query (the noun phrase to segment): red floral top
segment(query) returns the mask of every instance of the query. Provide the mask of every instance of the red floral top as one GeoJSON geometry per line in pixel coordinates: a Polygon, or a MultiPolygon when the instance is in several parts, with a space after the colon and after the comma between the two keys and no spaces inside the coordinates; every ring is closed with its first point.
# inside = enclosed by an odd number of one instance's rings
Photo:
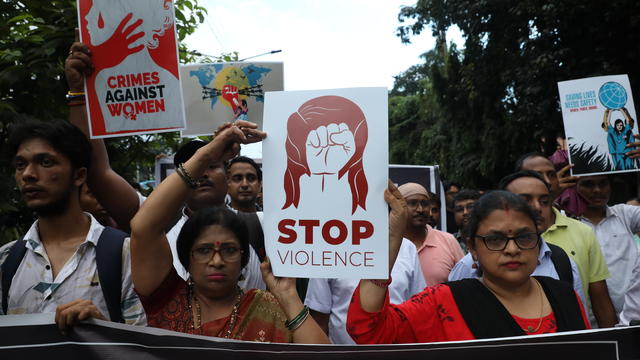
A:
{"type": "MultiPolygon", "coordinates": [[[[475,339],[460,312],[449,287],[443,283],[426,289],[401,305],[390,305],[388,291],[382,310],[374,313],[365,312],[360,305],[360,286],[356,290],[352,298],[347,317],[347,331],[356,343],[361,344],[417,343],[468,340],[475,339]]],[[[512,316],[518,325],[529,335],[557,332],[556,322],[554,314],[550,313],[542,319],[542,323],[538,330],[534,332],[540,322],[540,318],[528,319],[512,316]]],[[[579,303],[586,328],[590,328],[581,302],[578,296],[579,303]]]]}

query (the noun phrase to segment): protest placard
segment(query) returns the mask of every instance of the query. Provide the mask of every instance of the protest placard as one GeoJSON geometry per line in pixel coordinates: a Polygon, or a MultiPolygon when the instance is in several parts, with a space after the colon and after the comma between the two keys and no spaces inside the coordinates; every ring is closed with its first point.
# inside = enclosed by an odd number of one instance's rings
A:
{"type": "Polygon", "coordinates": [[[221,124],[239,119],[251,121],[262,127],[264,100],[264,92],[269,91],[283,91],[283,64],[276,62],[229,62],[227,63],[197,64],[181,66],[181,79],[186,108],[187,123],[185,128],[182,132],[182,136],[207,136],[212,134],[221,124]]]}
{"type": "Polygon", "coordinates": [[[387,90],[383,88],[354,88],[347,89],[266,93],[264,128],[268,135],[263,144],[264,231],[268,253],[276,276],[323,278],[388,278],[388,207],[383,197],[388,177],[388,143],[387,90]]]}
{"type": "Polygon", "coordinates": [[[638,169],[638,160],[627,158],[626,153],[635,148],[627,147],[629,143],[634,141],[633,134],[638,134],[636,121],[637,119],[629,80],[627,75],[613,75],[588,78],[559,82],[558,86],[566,136],[568,144],[569,162],[574,165],[572,169],[572,175],[589,175],[635,171],[638,169]]]}
{"type": "Polygon", "coordinates": [[[95,68],[85,82],[85,89],[91,138],[98,138],[181,130],[184,126],[184,109],[179,74],[173,3],[169,0],[78,0],[78,11],[81,41],[88,45],[95,68]]]}

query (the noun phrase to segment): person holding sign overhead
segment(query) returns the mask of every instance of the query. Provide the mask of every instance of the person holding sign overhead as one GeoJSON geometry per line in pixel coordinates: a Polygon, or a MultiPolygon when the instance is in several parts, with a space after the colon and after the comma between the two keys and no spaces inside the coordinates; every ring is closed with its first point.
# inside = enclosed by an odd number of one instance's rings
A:
{"type": "Polygon", "coordinates": [[[274,277],[269,261],[262,264],[262,275],[271,292],[253,289],[245,290],[238,286],[242,268],[248,263],[249,243],[246,224],[232,211],[221,207],[207,208],[197,211],[183,226],[177,241],[178,257],[190,274],[187,281],[179,277],[173,266],[172,254],[164,232],[192,188],[197,188],[199,179],[213,160],[225,161],[237,155],[241,143],[258,142],[267,135],[257,129],[255,124],[239,120],[233,124],[227,123],[219,128],[213,140],[199,149],[186,162],[178,164],[176,172],[165,179],[145,202],[131,222],[132,276],[136,292],[140,295],[150,326],[188,333],[244,340],[271,342],[328,343],[328,339],[300,301],[295,286],[295,279],[274,277]]]}
{"type": "MultiPolygon", "coordinates": [[[[469,250],[480,265],[483,275],[480,279],[466,279],[429,287],[401,305],[390,305],[388,294],[388,287],[392,280],[362,280],[355,292],[348,313],[347,328],[354,341],[360,344],[383,343],[407,343],[449,341],[527,335],[586,329],[590,327],[579,298],[570,285],[546,277],[530,276],[536,267],[540,241],[536,223],[537,214],[517,195],[503,191],[493,191],[479,198],[470,215],[468,224],[469,250]]],[[[390,267],[395,262],[407,216],[407,206],[400,192],[391,184],[384,197],[391,206],[389,257],[390,267]]]]}

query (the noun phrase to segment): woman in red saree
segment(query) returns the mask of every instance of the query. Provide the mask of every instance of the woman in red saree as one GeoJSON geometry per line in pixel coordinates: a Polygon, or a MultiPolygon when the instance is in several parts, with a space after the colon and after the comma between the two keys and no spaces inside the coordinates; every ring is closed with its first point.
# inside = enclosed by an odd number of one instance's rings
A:
{"type": "Polygon", "coordinates": [[[178,258],[190,274],[188,282],[179,277],[174,269],[172,255],[164,231],[168,227],[190,192],[208,191],[202,187],[213,186],[206,178],[219,162],[227,160],[238,154],[239,144],[260,141],[266,134],[256,129],[256,124],[239,120],[234,123],[222,126],[213,140],[197,150],[189,160],[179,165],[176,172],[165,179],[145,202],[131,222],[131,242],[132,276],[136,292],[140,295],[150,326],[194,334],[253,341],[311,343],[329,343],[328,339],[300,301],[295,286],[295,279],[274,277],[269,262],[261,264],[263,278],[270,291],[240,288],[237,284],[249,255],[249,242],[246,224],[231,210],[219,207],[201,210],[191,215],[182,228],[177,243],[178,258]]]}

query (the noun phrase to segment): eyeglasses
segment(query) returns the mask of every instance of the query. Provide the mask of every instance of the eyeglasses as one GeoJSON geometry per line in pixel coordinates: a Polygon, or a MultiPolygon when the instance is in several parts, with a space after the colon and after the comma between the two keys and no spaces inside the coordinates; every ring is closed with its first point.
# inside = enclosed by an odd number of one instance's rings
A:
{"type": "Polygon", "coordinates": [[[527,250],[535,248],[539,244],[540,238],[538,234],[534,232],[525,233],[512,237],[508,237],[501,234],[479,235],[474,236],[481,239],[482,239],[485,245],[489,250],[494,251],[503,251],[506,247],[509,241],[513,240],[518,248],[522,250],[527,250]]]}
{"type": "Polygon", "coordinates": [[[429,207],[430,206],[430,202],[427,200],[409,200],[406,202],[408,207],[412,209],[416,209],[419,205],[420,206],[424,209],[429,207]]]}
{"type": "Polygon", "coordinates": [[[193,249],[192,249],[191,253],[193,260],[197,263],[209,263],[216,253],[219,253],[223,261],[228,262],[235,262],[241,259],[243,251],[239,248],[235,246],[223,246],[219,248],[216,248],[212,246],[205,246],[193,249]]]}

